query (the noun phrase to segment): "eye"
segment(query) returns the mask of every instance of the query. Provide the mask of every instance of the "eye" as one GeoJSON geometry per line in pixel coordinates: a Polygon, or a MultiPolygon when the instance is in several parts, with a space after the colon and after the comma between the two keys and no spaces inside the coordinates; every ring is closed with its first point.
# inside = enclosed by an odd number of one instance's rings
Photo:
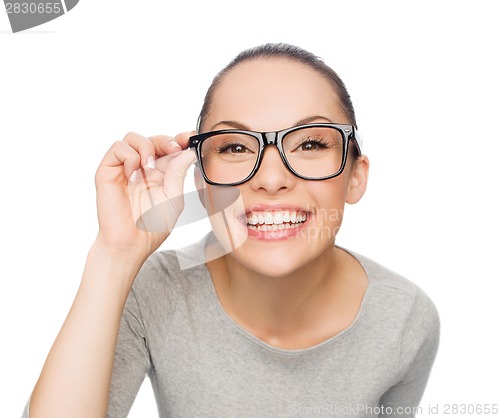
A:
{"type": "Polygon", "coordinates": [[[240,154],[244,153],[251,152],[246,146],[242,144],[235,143],[233,144],[225,144],[216,150],[220,153],[227,153],[240,154]]]}
{"type": "Polygon", "coordinates": [[[307,139],[299,145],[300,150],[305,151],[314,151],[319,149],[323,149],[329,147],[321,140],[311,139],[307,139]]]}

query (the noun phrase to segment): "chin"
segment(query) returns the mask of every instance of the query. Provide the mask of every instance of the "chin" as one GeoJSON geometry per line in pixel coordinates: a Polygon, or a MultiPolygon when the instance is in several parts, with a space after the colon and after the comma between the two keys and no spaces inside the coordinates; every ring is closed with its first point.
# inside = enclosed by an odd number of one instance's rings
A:
{"type": "Polygon", "coordinates": [[[300,248],[298,245],[293,248],[285,246],[269,246],[267,247],[250,242],[246,243],[230,254],[233,260],[245,268],[250,270],[263,276],[274,277],[282,277],[293,273],[310,262],[315,258],[316,251],[311,251],[311,248],[300,248]]]}

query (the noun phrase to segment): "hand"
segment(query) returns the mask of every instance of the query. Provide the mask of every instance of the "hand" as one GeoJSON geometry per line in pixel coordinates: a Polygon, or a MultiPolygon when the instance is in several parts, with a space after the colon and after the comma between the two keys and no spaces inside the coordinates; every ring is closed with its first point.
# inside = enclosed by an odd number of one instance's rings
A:
{"type": "Polygon", "coordinates": [[[126,252],[130,251],[145,259],[160,246],[167,237],[183,208],[183,185],[187,170],[196,158],[195,152],[187,148],[189,136],[195,132],[179,134],[174,138],[162,135],[147,138],[132,132],[126,135],[122,141],[115,142],[105,155],[96,173],[95,180],[96,184],[99,231],[97,240],[108,248],[126,252]],[[151,228],[151,216],[149,216],[149,224],[142,222],[140,216],[147,212],[153,205],[162,210],[162,217],[163,228],[151,228]]]}

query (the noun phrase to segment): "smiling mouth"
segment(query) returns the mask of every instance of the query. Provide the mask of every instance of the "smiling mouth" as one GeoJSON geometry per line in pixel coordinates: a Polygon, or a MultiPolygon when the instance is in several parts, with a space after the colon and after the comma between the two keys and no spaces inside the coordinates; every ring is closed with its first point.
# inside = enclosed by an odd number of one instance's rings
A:
{"type": "Polygon", "coordinates": [[[246,225],[248,229],[259,231],[276,231],[296,228],[307,221],[308,217],[308,213],[304,211],[288,210],[277,210],[275,211],[254,211],[246,213],[246,225]]]}

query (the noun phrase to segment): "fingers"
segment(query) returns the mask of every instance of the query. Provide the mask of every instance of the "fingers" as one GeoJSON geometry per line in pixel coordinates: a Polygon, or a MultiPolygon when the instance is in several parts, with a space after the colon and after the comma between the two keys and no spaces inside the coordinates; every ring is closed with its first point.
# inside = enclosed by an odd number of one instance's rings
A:
{"type": "MultiPolygon", "coordinates": [[[[134,132],[130,132],[124,137],[123,142],[127,144],[140,155],[140,165],[145,169],[154,168],[155,152],[155,148],[152,142],[143,136],[138,134],[134,132]]],[[[140,167],[137,165],[136,169],[140,167]]]]}
{"type": "Polygon", "coordinates": [[[174,154],[182,150],[181,146],[176,142],[174,138],[169,136],[163,135],[159,135],[155,136],[152,136],[148,138],[152,144],[155,150],[155,154],[159,157],[174,154]]]}
{"type": "Polygon", "coordinates": [[[189,143],[189,138],[197,133],[195,132],[197,131],[192,131],[188,132],[184,132],[179,134],[175,136],[175,140],[180,144],[183,149],[185,149],[188,147],[189,143]]]}
{"type": "MultiPolygon", "coordinates": [[[[130,132],[120,141],[115,142],[103,159],[98,173],[103,172],[102,167],[117,167],[123,165],[123,172],[128,179],[134,181],[137,174],[135,171],[142,167],[147,171],[155,168],[155,158],[170,155],[174,156],[183,150],[187,151],[189,137],[195,133],[195,131],[182,133],[178,135],[174,138],[166,135],[158,135],[147,138],[134,132],[130,132]]],[[[174,164],[185,174],[191,162],[186,162],[190,160],[194,161],[194,152],[190,151],[188,158],[184,157],[174,164]],[[183,169],[184,164],[188,164],[183,169]]]]}
{"type": "Polygon", "coordinates": [[[118,173],[117,168],[123,165],[123,172],[128,179],[134,181],[134,172],[142,166],[146,169],[150,169],[154,168],[155,152],[153,144],[144,137],[134,132],[129,132],[122,141],[115,142],[104,157],[96,174],[96,180],[100,179],[104,180],[109,179],[109,176],[114,177],[108,169],[112,167],[112,171],[118,173]]]}
{"type": "Polygon", "coordinates": [[[190,149],[185,149],[178,155],[171,159],[165,171],[164,180],[164,192],[166,196],[170,198],[180,196],[183,194],[184,179],[190,166],[196,159],[196,155],[194,151],[190,149]]]}
{"type": "Polygon", "coordinates": [[[105,155],[96,173],[96,180],[113,180],[119,173],[123,172],[127,178],[131,177],[133,172],[140,166],[141,160],[141,155],[127,144],[122,141],[116,141],[105,155]]]}
{"type": "Polygon", "coordinates": [[[156,154],[160,156],[166,155],[171,153],[180,151],[188,148],[189,140],[190,136],[194,135],[196,131],[189,131],[191,132],[186,132],[176,135],[175,138],[169,136],[163,135],[152,136],[148,138],[154,145],[156,154]]]}

